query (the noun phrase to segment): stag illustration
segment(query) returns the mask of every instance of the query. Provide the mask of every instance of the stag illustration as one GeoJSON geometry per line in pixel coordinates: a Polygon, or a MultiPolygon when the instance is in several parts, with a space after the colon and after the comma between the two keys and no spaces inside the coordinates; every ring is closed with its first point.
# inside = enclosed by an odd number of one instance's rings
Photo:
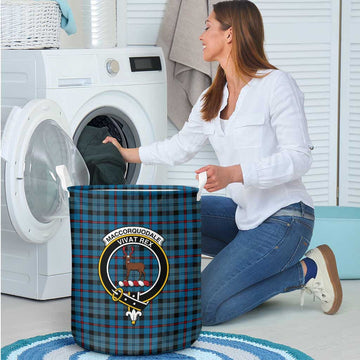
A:
{"type": "Polygon", "coordinates": [[[140,281],[142,276],[144,281],[145,279],[145,274],[144,270],[145,266],[144,264],[139,262],[135,263],[131,263],[132,255],[134,251],[134,249],[135,248],[131,247],[131,253],[129,254],[126,253],[125,248],[124,246],[123,248],[123,252],[126,258],[126,268],[127,272],[126,276],[126,280],[128,280],[130,272],[131,271],[138,271],[139,275],[139,279],[140,281]]]}

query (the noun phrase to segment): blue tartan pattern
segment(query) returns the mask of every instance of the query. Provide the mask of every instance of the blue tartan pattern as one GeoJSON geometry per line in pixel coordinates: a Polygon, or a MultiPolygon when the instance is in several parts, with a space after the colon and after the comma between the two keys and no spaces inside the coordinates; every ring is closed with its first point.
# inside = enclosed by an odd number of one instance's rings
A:
{"type": "MultiPolygon", "coordinates": [[[[99,186],[80,186],[70,187],[70,214],[72,241],[72,332],[76,342],[85,349],[113,355],[147,355],[174,351],[188,347],[198,338],[201,328],[201,306],[200,301],[201,271],[200,202],[196,201],[196,188],[180,186],[140,185],[123,185],[99,186]],[[127,306],[122,303],[114,301],[101,283],[99,275],[99,260],[105,248],[102,238],[114,230],[126,227],[139,227],[150,229],[163,237],[162,249],[166,254],[169,266],[167,281],[159,294],[150,301],[134,325],[126,314],[127,306]]],[[[133,250],[133,263],[143,263],[149,287],[157,281],[160,269],[148,249],[134,244],[123,249],[128,253],[133,250]]],[[[125,255],[118,250],[108,263],[108,273],[113,282],[126,280],[125,255]]],[[[128,280],[138,280],[140,273],[132,271],[128,280]]],[[[125,286],[123,293],[133,291],[125,286]]]]}

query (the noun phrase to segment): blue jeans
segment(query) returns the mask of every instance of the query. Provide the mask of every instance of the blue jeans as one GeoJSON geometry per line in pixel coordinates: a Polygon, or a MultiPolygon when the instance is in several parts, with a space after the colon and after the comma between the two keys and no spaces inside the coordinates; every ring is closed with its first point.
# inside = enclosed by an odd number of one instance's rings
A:
{"type": "Polygon", "coordinates": [[[313,230],[314,220],[305,218],[304,214],[314,215],[313,209],[301,202],[290,205],[282,209],[299,211],[299,216],[280,216],[272,215],[256,228],[249,230],[238,230],[235,221],[236,204],[229,198],[214,196],[204,196],[201,201],[202,229],[202,253],[215,257],[202,273],[202,317],[203,325],[214,325],[227,321],[251,310],[277,294],[301,288],[304,284],[304,276],[300,260],[305,253],[309,245],[313,230]]]}

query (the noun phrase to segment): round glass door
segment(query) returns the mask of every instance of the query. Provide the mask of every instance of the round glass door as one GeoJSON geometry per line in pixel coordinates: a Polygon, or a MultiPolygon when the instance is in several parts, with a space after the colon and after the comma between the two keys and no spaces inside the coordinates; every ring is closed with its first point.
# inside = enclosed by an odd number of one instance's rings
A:
{"type": "Polygon", "coordinates": [[[29,208],[33,216],[40,222],[46,223],[57,217],[63,217],[68,215],[68,201],[66,189],[64,189],[64,183],[69,182],[67,186],[88,183],[88,174],[86,166],[80,154],[70,138],[57,124],[54,120],[46,120],[36,127],[30,140],[27,152],[25,158],[24,182],[25,194],[29,208]],[[64,175],[62,171],[66,171],[67,179],[62,178],[64,175]]]}
{"type": "Polygon", "coordinates": [[[68,226],[69,216],[67,187],[74,185],[89,185],[89,176],[87,167],[70,136],[70,128],[62,110],[54,101],[46,99],[35,99],[27,103],[23,108],[14,107],[7,118],[2,138],[2,156],[5,161],[4,172],[4,179],[7,211],[13,228],[23,240],[33,243],[43,243],[49,241],[59,230],[60,226],[68,226]]]}

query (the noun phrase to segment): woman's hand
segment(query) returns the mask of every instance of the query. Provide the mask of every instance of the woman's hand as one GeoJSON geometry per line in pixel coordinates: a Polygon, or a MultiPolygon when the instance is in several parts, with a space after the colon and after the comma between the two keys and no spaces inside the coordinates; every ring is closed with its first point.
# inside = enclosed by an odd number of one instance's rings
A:
{"type": "Polygon", "coordinates": [[[107,136],[103,141],[104,144],[108,143],[112,143],[118,150],[122,156],[125,161],[129,163],[141,163],[140,157],[139,154],[139,148],[125,148],[120,145],[116,138],[109,136],[107,136]]]}
{"type": "MultiPolygon", "coordinates": [[[[213,192],[225,188],[229,184],[235,182],[243,182],[242,170],[240,165],[235,165],[227,167],[223,167],[214,165],[208,165],[195,171],[196,174],[206,171],[207,175],[207,182],[204,188],[209,192],[213,192]]],[[[198,175],[196,177],[198,180],[198,175]]]]}
{"type": "Polygon", "coordinates": [[[104,144],[111,142],[119,151],[121,153],[123,148],[120,144],[116,138],[109,136],[107,136],[103,141],[104,144]]]}

